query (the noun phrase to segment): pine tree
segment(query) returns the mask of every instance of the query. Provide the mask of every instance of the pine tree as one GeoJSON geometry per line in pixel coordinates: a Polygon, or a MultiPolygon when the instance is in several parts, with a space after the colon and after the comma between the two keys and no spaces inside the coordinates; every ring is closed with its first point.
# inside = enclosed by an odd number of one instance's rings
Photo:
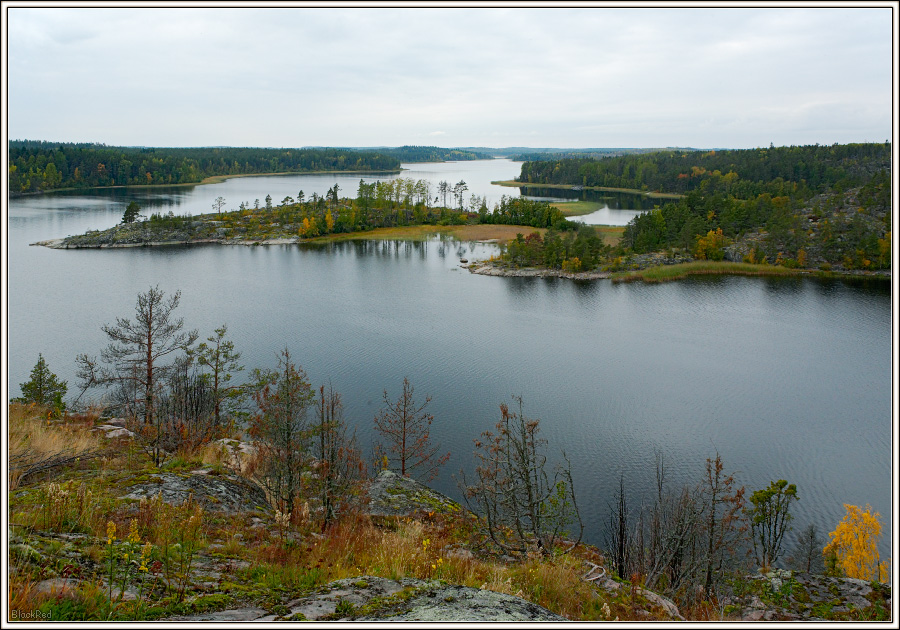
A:
{"type": "Polygon", "coordinates": [[[230,414],[233,420],[240,408],[245,396],[244,386],[231,384],[233,375],[245,369],[239,362],[242,353],[234,351],[234,343],[226,338],[227,326],[223,324],[220,328],[215,329],[215,335],[207,338],[207,342],[200,343],[194,354],[197,364],[204,370],[204,375],[209,381],[215,396],[214,418],[216,426],[223,426],[222,410],[230,414]]]}
{"type": "Polygon", "coordinates": [[[304,370],[293,361],[289,351],[286,347],[279,355],[277,370],[255,370],[253,398],[259,411],[250,419],[249,434],[256,442],[262,466],[261,477],[266,489],[279,510],[285,513],[291,512],[296,500],[302,496],[303,476],[311,467],[310,448],[315,430],[307,414],[314,406],[314,393],[304,370]]]}
{"type": "Polygon", "coordinates": [[[57,414],[61,412],[66,408],[63,399],[67,391],[67,382],[58,380],[57,376],[51,372],[41,354],[39,354],[39,358],[31,373],[31,377],[29,381],[19,384],[23,395],[14,401],[25,403],[33,403],[50,407],[54,409],[57,414]]]}
{"type": "Polygon", "coordinates": [[[131,201],[126,208],[122,219],[122,223],[132,223],[138,218],[141,207],[137,202],[131,201]]]}

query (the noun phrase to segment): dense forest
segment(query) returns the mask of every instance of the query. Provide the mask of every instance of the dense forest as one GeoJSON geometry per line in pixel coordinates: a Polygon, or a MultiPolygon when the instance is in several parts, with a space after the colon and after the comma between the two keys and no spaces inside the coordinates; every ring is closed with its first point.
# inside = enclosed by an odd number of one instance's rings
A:
{"type": "Polygon", "coordinates": [[[335,171],[387,171],[400,169],[400,159],[385,153],[353,151],[344,149],[285,149],[212,147],[208,148],[164,148],[112,147],[99,144],[77,144],[28,141],[10,142],[9,175],[11,192],[31,192],[62,188],[83,188],[110,186],[197,183],[210,176],[286,172],[335,171]]]}
{"type": "Polygon", "coordinates": [[[98,144],[80,144],[19,140],[10,142],[9,175],[12,194],[35,192],[64,188],[85,188],[111,186],[197,183],[210,176],[292,172],[337,171],[398,171],[402,162],[456,161],[489,158],[486,154],[428,146],[409,146],[371,150],[332,148],[278,149],[270,148],[239,148],[221,147],[187,148],[115,147],[98,144]]]}
{"type": "Polygon", "coordinates": [[[444,148],[433,146],[412,146],[408,145],[403,147],[379,149],[382,153],[396,158],[401,162],[409,163],[455,161],[466,161],[484,159],[492,159],[493,156],[483,152],[468,150],[444,148]]]}
{"type": "Polygon", "coordinates": [[[738,150],[701,151],[673,150],[600,159],[582,158],[566,158],[524,163],[518,181],[525,183],[558,184],[623,188],[683,194],[700,188],[713,177],[722,177],[721,181],[714,182],[718,189],[738,198],[745,199],[767,192],[774,195],[787,194],[808,198],[837,184],[844,189],[864,184],[877,171],[890,168],[891,144],[865,144],[793,146],[738,150]]]}
{"type": "Polygon", "coordinates": [[[791,147],[701,152],[670,151],[597,160],[568,159],[523,163],[519,182],[626,188],[684,194],[683,198],[636,217],[625,229],[622,245],[635,254],[677,249],[689,251],[696,258],[743,260],[747,262],[767,262],[802,267],[813,264],[830,269],[834,264],[846,269],[890,269],[891,226],[890,171],[891,147],[889,143],[791,147]]]}
{"type": "MultiPolygon", "coordinates": [[[[586,159],[595,160],[605,158],[628,155],[659,152],[665,150],[658,148],[586,148],[584,149],[530,149],[520,150],[512,154],[511,159],[515,161],[556,161],[566,159],[586,159]]],[[[693,151],[696,149],[680,149],[684,151],[693,151]]]]}

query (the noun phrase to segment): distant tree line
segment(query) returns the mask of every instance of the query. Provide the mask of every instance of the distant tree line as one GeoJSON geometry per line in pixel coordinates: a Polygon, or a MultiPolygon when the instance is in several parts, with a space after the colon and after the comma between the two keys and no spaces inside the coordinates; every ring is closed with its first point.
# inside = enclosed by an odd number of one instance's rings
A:
{"type": "MultiPolygon", "coordinates": [[[[626,155],[657,152],[662,149],[644,148],[590,148],[586,149],[553,149],[522,151],[513,155],[510,159],[517,161],[556,161],[564,159],[593,159],[593,160],[626,155]]],[[[691,151],[695,149],[684,149],[691,151]]]]}
{"type": "Polygon", "coordinates": [[[490,155],[478,152],[427,146],[407,146],[374,150],[335,148],[316,148],[292,149],[216,147],[194,148],[115,147],[91,143],[60,143],[41,141],[18,140],[10,142],[9,172],[11,193],[35,192],[61,188],[82,188],[114,186],[196,183],[209,176],[290,172],[337,171],[396,171],[402,162],[430,162],[490,159],[490,155]]]}
{"type": "Polygon", "coordinates": [[[417,163],[422,162],[467,161],[485,159],[492,159],[492,155],[481,152],[468,150],[444,148],[433,146],[406,145],[401,147],[384,149],[383,153],[396,158],[402,162],[417,163]]]}
{"type": "Polygon", "coordinates": [[[359,151],[329,148],[304,149],[240,148],[163,148],[113,147],[100,144],[81,144],[18,140],[10,142],[9,173],[10,191],[15,194],[63,188],[195,183],[211,176],[289,172],[336,171],[391,171],[400,169],[400,158],[383,151],[359,151]]]}
{"type": "Polygon", "coordinates": [[[774,196],[788,194],[808,198],[838,185],[843,189],[863,185],[877,171],[890,168],[891,143],[860,144],[775,147],[741,150],[726,150],[700,151],[676,150],[612,157],[604,159],[570,158],[523,163],[518,181],[525,183],[564,184],[648,190],[681,194],[700,189],[709,179],[719,178],[712,184],[716,190],[745,200],[767,192],[774,196]]]}

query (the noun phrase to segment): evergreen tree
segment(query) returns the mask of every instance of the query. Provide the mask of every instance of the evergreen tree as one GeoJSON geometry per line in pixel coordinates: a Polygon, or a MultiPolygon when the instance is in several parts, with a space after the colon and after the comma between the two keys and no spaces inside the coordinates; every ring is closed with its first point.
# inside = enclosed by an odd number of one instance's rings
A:
{"type": "Polygon", "coordinates": [[[138,218],[141,207],[137,202],[131,201],[126,208],[122,219],[122,223],[132,223],[138,218]]]}
{"type": "Polygon", "coordinates": [[[14,401],[25,403],[34,403],[51,407],[58,414],[66,408],[63,399],[67,391],[67,382],[58,380],[57,376],[51,372],[41,354],[39,354],[39,358],[31,373],[30,381],[19,384],[23,395],[14,401]]]}
{"type": "Polygon", "coordinates": [[[223,324],[220,328],[215,329],[215,335],[208,337],[206,342],[201,343],[196,350],[195,357],[198,365],[204,371],[203,375],[210,383],[215,399],[214,417],[216,426],[222,426],[222,413],[223,409],[230,415],[232,420],[239,410],[246,395],[243,386],[231,384],[233,375],[245,369],[239,362],[242,353],[234,351],[234,342],[225,338],[227,326],[223,324]]]}

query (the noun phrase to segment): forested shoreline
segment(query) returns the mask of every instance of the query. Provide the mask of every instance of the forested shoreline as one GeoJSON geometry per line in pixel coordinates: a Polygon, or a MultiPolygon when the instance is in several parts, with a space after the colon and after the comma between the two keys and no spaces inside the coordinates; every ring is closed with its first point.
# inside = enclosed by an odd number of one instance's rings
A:
{"type": "Polygon", "coordinates": [[[558,184],[620,188],[683,194],[705,187],[707,191],[711,185],[705,182],[716,175],[725,179],[715,186],[743,199],[766,192],[773,195],[790,194],[811,197],[837,185],[842,189],[863,185],[875,172],[890,168],[891,143],[857,143],[842,145],[817,145],[728,150],[666,150],[654,152],[601,158],[581,157],[532,161],[524,163],[518,181],[525,183],[558,184]]]}
{"type": "Polygon", "coordinates": [[[324,171],[349,171],[372,172],[399,171],[401,162],[456,161],[488,158],[487,154],[429,146],[408,146],[378,149],[314,148],[281,148],[202,147],[194,148],[121,147],[90,143],[64,143],[23,140],[9,142],[9,191],[13,195],[44,192],[60,189],[81,189],[115,186],[198,184],[208,177],[282,173],[306,173],[324,171]]]}
{"type": "Polygon", "coordinates": [[[621,245],[633,255],[667,251],[673,260],[680,252],[702,260],[728,260],[753,263],[766,262],[804,268],[863,270],[889,269],[891,257],[891,144],[818,145],[719,151],[670,151],[599,159],[565,159],[523,163],[519,182],[528,183],[611,187],[679,194],[682,198],[635,217],[626,228],[621,245]]]}

